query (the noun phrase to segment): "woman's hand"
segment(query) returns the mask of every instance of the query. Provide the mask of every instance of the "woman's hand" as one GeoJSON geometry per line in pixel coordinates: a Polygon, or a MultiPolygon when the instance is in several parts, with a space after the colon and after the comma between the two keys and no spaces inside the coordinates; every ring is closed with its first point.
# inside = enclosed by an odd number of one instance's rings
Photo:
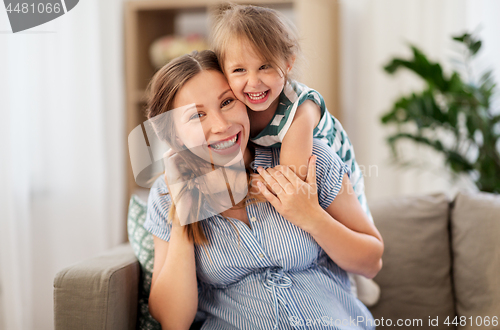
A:
{"type": "Polygon", "coordinates": [[[189,213],[192,203],[192,197],[189,191],[181,192],[186,184],[181,181],[180,164],[183,161],[177,153],[170,148],[163,156],[165,172],[164,179],[171,197],[171,201],[175,206],[176,216],[173,217],[172,222],[173,227],[178,227],[186,225],[188,223],[189,213]]]}
{"type": "Polygon", "coordinates": [[[257,169],[262,178],[269,187],[267,187],[259,181],[256,183],[264,197],[273,205],[278,212],[290,222],[308,232],[314,225],[314,221],[319,213],[323,210],[319,205],[317,192],[316,177],[316,156],[312,155],[309,159],[307,175],[304,182],[287,166],[280,165],[266,170],[261,167],[257,169]],[[268,189],[270,188],[273,192],[268,189]]]}

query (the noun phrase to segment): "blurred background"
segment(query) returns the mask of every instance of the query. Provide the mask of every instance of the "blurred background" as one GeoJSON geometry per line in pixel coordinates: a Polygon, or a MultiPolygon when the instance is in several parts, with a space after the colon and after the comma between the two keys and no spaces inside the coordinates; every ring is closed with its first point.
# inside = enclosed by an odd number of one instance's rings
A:
{"type": "MultiPolygon", "coordinates": [[[[209,14],[215,2],[168,0],[161,1],[81,0],[73,10],[53,21],[23,32],[12,34],[6,11],[0,10],[0,329],[53,329],[53,279],[57,271],[78,261],[88,258],[126,241],[126,212],[131,193],[147,194],[135,186],[128,154],[127,137],[129,132],[143,121],[144,89],[158,65],[180,52],[203,46],[210,24],[209,14]]],[[[407,157],[417,160],[420,166],[403,167],[394,161],[386,138],[398,130],[394,125],[382,124],[381,117],[392,109],[399,97],[426,89],[426,83],[410,72],[401,70],[390,76],[383,68],[395,57],[411,59],[413,54],[409,44],[415,45],[433,62],[439,62],[447,78],[454,71],[465,72],[455,57],[463,50],[451,38],[469,32],[482,41],[481,48],[462,77],[465,82],[479,81],[481,72],[493,70],[492,79],[498,81],[500,69],[500,0],[307,0],[271,1],[260,0],[252,2],[281,10],[296,24],[301,35],[306,60],[303,64],[301,81],[323,94],[328,108],[342,123],[354,145],[357,159],[364,173],[366,195],[369,201],[396,196],[443,192],[452,197],[460,190],[478,190],[473,176],[461,174],[454,181],[442,154],[410,141],[404,141],[399,147],[407,157]]],[[[489,105],[492,113],[500,113],[499,98],[492,94],[489,105]]],[[[498,154],[500,146],[497,142],[492,148],[498,154]]],[[[498,124],[494,134],[500,134],[498,124]]]]}

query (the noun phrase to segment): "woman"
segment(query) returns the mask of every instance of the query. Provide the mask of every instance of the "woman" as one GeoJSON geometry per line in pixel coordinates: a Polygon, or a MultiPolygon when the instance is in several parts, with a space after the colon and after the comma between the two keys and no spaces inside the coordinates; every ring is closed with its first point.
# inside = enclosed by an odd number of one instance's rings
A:
{"type": "MultiPolygon", "coordinates": [[[[150,312],[161,324],[163,329],[189,329],[198,308],[209,315],[202,329],[322,329],[326,326],[341,329],[373,329],[373,318],[365,306],[351,294],[347,271],[373,278],[382,266],[383,243],[380,234],[369,220],[352,191],[347,168],[325,144],[315,141],[306,180],[302,182],[288,167],[279,167],[279,150],[248,145],[250,127],[245,105],[235,98],[218,66],[216,56],[209,51],[182,56],[171,62],[157,73],[150,84],[149,119],[176,109],[188,109],[194,103],[196,111],[185,116],[173,116],[168,130],[157,129],[167,139],[174,150],[185,150],[200,132],[185,126],[180,129],[179,124],[199,123],[209,154],[217,154],[231,148],[240,150],[245,166],[258,172],[267,186],[256,180],[252,181],[242,207],[236,206],[204,220],[181,225],[174,212],[165,180],[159,177],[151,189],[145,227],[154,235],[155,251],[154,269],[149,302],[150,312]],[[261,193],[269,202],[248,202],[256,191],[261,193]]],[[[189,200],[190,209],[202,202],[189,200]]],[[[195,212],[186,217],[193,218],[199,214],[199,208],[195,212]]]]}

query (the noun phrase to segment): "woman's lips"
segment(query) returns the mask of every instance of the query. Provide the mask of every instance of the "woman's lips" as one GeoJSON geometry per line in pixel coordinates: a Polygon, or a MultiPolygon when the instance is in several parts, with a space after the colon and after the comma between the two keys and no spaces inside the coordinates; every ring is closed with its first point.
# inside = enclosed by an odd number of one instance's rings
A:
{"type": "Polygon", "coordinates": [[[241,142],[241,130],[240,132],[226,139],[222,140],[212,143],[209,144],[209,149],[215,153],[221,155],[228,155],[233,153],[239,150],[241,142]]]}
{"type": "Polygon", "coordinates": [[[269,96],[269,90],[267,90],[263,92],[253,93],[244,93],[248,101],[253,104],[257,104],[266,102],[269,96]]]}

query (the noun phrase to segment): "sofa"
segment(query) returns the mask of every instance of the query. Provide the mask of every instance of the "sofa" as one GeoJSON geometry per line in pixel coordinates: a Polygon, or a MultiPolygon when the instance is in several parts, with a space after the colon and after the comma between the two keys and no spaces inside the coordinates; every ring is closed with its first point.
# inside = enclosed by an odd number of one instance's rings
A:
{"type": "MultiPolygon", "coordinates": [[[[377,329],[412,328],[427,329],[500,329],[500,196],[486,193],[460,193],[452,200],[444,194],[436,194],[421,196],[408,196],[370,202],[370,207],[377,227],[383,236],[385,247],[382,269],[374,279],[380,287],[380,298],[376,304],[370,307],[377,329]]],[[[65,268],[56,275],[54,282],[54,313],[56,330],[71,329],[107,330],[136,328],[139,284],[141,268],[129,243],[125,243],[105,253],[65,268]]],[[[201,323],[195,323],[191,329],[198,329],[201,323]]]]}

